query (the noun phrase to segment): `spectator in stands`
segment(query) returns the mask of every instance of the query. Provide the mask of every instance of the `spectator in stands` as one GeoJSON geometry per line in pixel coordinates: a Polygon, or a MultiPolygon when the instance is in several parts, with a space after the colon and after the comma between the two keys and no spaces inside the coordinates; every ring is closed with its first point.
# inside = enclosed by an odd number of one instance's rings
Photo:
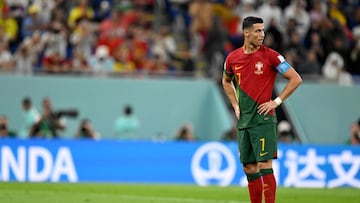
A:
{"type": "Polygon", "coordinates": [[[41,66],[42,65],[42,61],[41,54],[42,56],[44,45],[45,47],[44,41],[42,38],[41,31],[37,30],[31,36],[27,37],[21,42],[20,47],[23,47],[27,49],[30,49],[30,56],[27,56],[33,60],[34,68],[37,68],[41,66]]]}
{"type": "Polygon", "coordinates": [[[67,66],[69,67],[69,71],[73,73],[80,73],[78,74],[85,73],[89,73],[91,72],[90,67],[88,63],[87,57],[84,56],[84,53],[79,50],[73,50],[72,55],[67,61],[67,66]]]}
{"type": "MultiPolygon", "coordinates": [[[[116,34],[117,33],[111,33],[113,34],[105,35],[101,35],[100,37],[96,38],[97,41],[95,46],[97,47],[95,49],[100,46],[106,46],[109,50],[109,55],[112,56],[116,48],[124,44],[127,44],[128,42],[128,36],[130,36],[130,34],[125,34],[127,35],[123,37],[116,34]]],[[[129,48],[132,48],[130,45],[129,48]]]]}
{"type": "MultiPolygon", "coordinates": [[[[339,22],[329,18],[323,18],[320,22],[320,30],[321,42],[324,49],[325,56],[327,56],[333,51],[339,51],[339,49],[347,49],[347,41],[346,35],[343,28],[341,26],[339,22]]],[[[344,56],[342,52],[342,56],[344,56]]]]}
{"type": "Polygon", "coordinates": [[[113,59],[109,54],[109,49],[107,46],[103,45],[99,46],[96,49],[95,55],[90,57],[88,61],[89,61],[89,64],[91,71],[94,75],[103,76],[112,72],[113,71],[114,63],[113,59]]]}
{"type": "Polygon", "coordinates": [[[73,47],[73,50],[81,52],[84,56],[84,57],[89,58],[95,45],[96,39],[94,27],[92,22],[85,18],[81,18],[76,21],[74,30],[73,31],[70,36],[70,42],[73,47]]]}
{"type": "Polygon", "coordinates": [[[45,29],[45,25],[42,19],[38,15],[41,11],[39,7],[35,5],[31,5],[27,10],[27,14],[24,19],[22,23],[21,32],[23,38],[29,37],[30,36],[37,30],[43,31],[45,29]]]}
{"type": "Polygon", "coordinates": [[[345,58],[346,54],[346,50],[344,46],[344,42],[341,38],[337,37],[333,39],[334,47],[334,51],[331,52],[328,56],[322,69],[324,77],[329,80],[336,81],[340,84],[345,85],[352,85],[353,83],[351,75],[347,72],[346,67],[345,58]]]}
{"type": "Polygon", "coordinates": [[[68,34],[68,30],[66,25],[64,21],[63,20],[63,14],[58,9],[54,9],[52,18],[51,19],[46,25],[47,26],[47,30],[45,30],[42,36],[43,39],[46,46],[44,47],[45,49],[44,55],[46,57],[50,55],[55,52],[58,52],[62,58],[66,58],[67,56],[68,34]]]}
{"type": "Polygon", "coordinates": [[[91,3],[92,3],[92,7],[95,13],[94,14],[94,22],[96,22],[97,23],[102,21],[107,18],[111,15],[111,9],[112,9],[114,5],[113,0],[92,0],[91,3]]]}
{"type": "Polygon", "coordinates": [[[5,31],[5,27],[0,25],[0,43],[4,43],[9,44],[9,39],[5,31]]]}
{"type": "Polygon", "coordinates": [[[79,2],[77,6],[72,7],[69,13],[68,20],[68,25],[72,30],[75,26],[77,21],[82,18],[85,18],[90,20],[94,18],[94,12],[93,8],[89,5],[88,0],[81,0],[77,1],[79,2]]]}
{"type": "Polygon", "coordinates": [[[153,35],[151,34],[146,34],[146,36],[144,36],[147,31],[146,29],[138,25],[133,25],[129,27],[129,33],[127,37],[126,43],[128,44],[131,49],[132,56],[131,56],[136,66],[137,70],[149,70],[148,66],[150,65],[149,57],[149,49],[150,51],[149,44],[150,40],[149,35],[153,35]]]}
{"type": "MultiPolygon", "coordinates": [[[[256,0],[242,0],[238,7],[237,7],[236,11],[240,19],[244,19],[249,16],[257,16],[259,15],[256,9],[256,0]]],[[[241,33],[243,32],[242,27],[243,26],[239,25],[239,30],[238,28],[239,33],[241,33]]]]}
{"type": "MultiPolygon", "coordinates": [[[[241,36],[238,29],[241,22],[241,17],[237,14],[236,9],[238,5],[238,4],[237,0],[226,0],[222,3],[223,2],[218,2],[214,4],[213,5],[213,11],[215,15],[216,16],[217,16],[221,19],[221,23],[226,31],[229,35],[231,37],[232,43],[237,43],[237,39],[238,41],[241,36]]],[[[234,45],[234,47],[239,47],[235,45],[234,45]]]]}
{"type": "Polygon", "coordinates": [[[67,66],[66,59],[62,56],[61,55],[59,51],[55,51],[52,53],[48,53],[50,54],[44,57],[42,62],[43,70],[46,73],[53,74],[64,73],[69,71],[69,67],[67,66]]]}
{"type": "Polygon", "coordinates": [[[207,67],[208,67],[206,71],[208,76],[209,76],[217,81],[220,80],[220,77],[223,70],[218,68],[223,65],[225,52],[227,43],[231,42],[230,41],[230,36],[223,24],[219,16],[215,16],[212,21],[213,23],[210,29],[208,30],[207,39],[204,46],[204,50],[203,52],[207,63],[207,67]]]}
{"type": "Polygon", "coordinates": [[[351,133],[350,142],[351,145],[360,145],[360,117],[357,122],[352,123],[350,129],[351,133]]]}
{"type": "Polygon", "coordinates": [[[168,1],[168,4],[167,4],[160,8],[162,8],[166,17],[168,20],[170,26],[173,27],[173,32],[177,37],[181,37],[181,39],[188,39],[189,37],[189,27],[191,20],[188,10],[188,6],[189,2],[186,0],[184,1],[168,1]]]}
{"type": "Polygon", "coordinates": [[[138,19],[138,14],[132,1],[125,0],[125,1],[120,2],[118,6],[118,10],[120,15],[120,27],[126,32],[128,31],[130,26],[135,23],[138,19]]]}
{"type": "Polygon", "coordinates": [[[167,26],[162,26],[159,28],[159,32],[154,34],[153,41],[154,42],[151,47],[151,52],[158,55],[165,60],[166,63],[171,63],[172,60],[177,50],[177,46],[176,41],[174,35],[170,32],[170,28],[167,26]]]}
{"type": "MultiPolygon", "coordinates": [[[[118,7],[113,9],[112,14],[110,19],[107,19],[101,22],[99,29],[100,35],[98,39],[97,45],[106,45],[109,49],[109,54],[112,55],[116,48],[124,43],[128,43],[128,41],[134,38],[134,34],[130,27],[138,27],[137,19],[138,21],[138,12],[134,9],[134,5],[129,1],[122,1],[118,6],[118,7]]],[[[146,34],[142,33],[142,37],[146,36],[146,34]]],[[[132,54],[136,52],[132,50],[132,54]]],[[[133,45],[129,46],[130,49],[133,45]]]]}
{"type": "Polygon", "coordinates": [[[311,22],[317,22],[321,20],[326,17],[327,13],[328,13],[328,9],[326,4],[327,3],[321,0],[313,0],[315,1],[311,1],[310,9],[309,13],[311,22]]]}
{"type": "Polygon", "coordinates": [[[173,57],[172,65],[179,70],[180,70],[180,74],[177,75],[181,76],[189,76],[194,75],[194,71],[196,70],[196,58],[197,54],[192,52],[191,48],[186,45],[186,46],[177,51],[175,55],[171,56],[173,57]]]}
{"type": "MultiPolygon", "coordinates": [[[[353,41],[350,53],[350,60],[349,71],[351,74],[360,75],[360,25],[359,25],[353,28],[353,41]]],[[[360,8],[359,10],[359,17],[360,15],[360,8]]]]}
{"type": "Polygon", "coordinates": [[[146,71],[150,74],[155,74],[165,75],[170,73],[171,71],[171,69],[166,62],[165,58],[161,55],[157,55],[156,53],[156,55],[152,57],[152,58],[148,60],[148,63],[146,67],[146,71]]]}
{"type": "Polygon", "coordinates": [[[121,27],[121,22],[120,13],[116,7],[116,9],[112,9],[112,11],[110,17],[105,19],[99,23],[99,38],[101,39],[105,39],[113,36],[117,37],[121,37],[121,38],[125,36],[126,32],[125,28],[122,25],[121,27]]]}
{"type": "Polygon", "coordinates": [[[265,42],[264,40],[265,45],[275,50],[277,50],[281,53],[284,48],[284,45],[283,34],[281,30],[278,26],[280,26],[276,23],[275,19],[271,19],[268,26],[267,25],[266,33],[265,42]]]}
{"type": "Polygon", "coordinates": [[[33,75],[34,69],[36,62],[35,54],[33,52],[33,47],[29,46],[31,45],[27,43],[22,43],[18,48],[14,54],[15,70],[15,74],[22,75],[30,76],[33,75]]]}
{"type": "Polygon", "coordinates": [[[16,133],[10,130],[9,129],[9,123],[7,117],[4,115],[0,115],[0,138],[13,137],[17,136],[16,135],[16,133]]]}
{"type": "Polygon", "coordinates": [[[13,57],[8,47],[7,43],[3,42],[0,42],[0,72],[11,72],[13,70],[14,64],[13,57]]]}
{"type": "Polygon", "coordinates": [[[238,139],[237,135],[237,131],[238,131],[236,123],[234,123],[231,128],[230,130],[226,131],[222,137],[221,138],[222,141],[237,141],[238,139]]]}
{"type": "Polygon", "coordinates": [[[275,41],[275,38],[273,34],[271,33],[267,33],[266,31],[266,36],[264,40],[264,45],[266,45],[266,46],[271,48],[274,49],[274,47],[278,47],[277,49],[275,50],[282,50],[280,49],[279,49],[278,44],[279,46],[279,43],[275,41]]]}
{"type": "MultiPolygon", "coordinates": [[[[270,25],[276,26],[277,30],[282,29],[281,24],[282,26],[282,11],[279,5],[278,4],[278,0],[266,0],[268,1],[263,1],[261,5],[258,7],[257,12],[260,17],[265,20],[264,21],[265,29],[269,29],[270,25]],[[272,20],[272,24],[271,22],[272,20]]],[[[275,38],[278,39],[282,39],[280,38],[275,38]]]]}
{"type": "Polygon", "coordinates": [[[26,12],[27,12],[27,8],[31,6],[31,4],[30,6],[31,1],[23,0],[7,0],[3,1],[0,1],[1,2],[5,2],[3,3],[7,5],[6,6],[10,7],[12,12],[13,12],[17,19],[18,18],[24,17],[26,12]]]}
{"type": "Polygon", "coordinates": [[[213,3],[207,0],[194,0],[189,3],[189,8],[188,12],[191,18],[191,23],[189,29],[192,37],[199,36],[201,36],[201,48],[202,50],[206,42],[207,38],[208,31],[211,29],[213,23],[212,21],[214,16],[213,9],[213,3]]]}
{"type": "Polygon", "coordinates": [[[75,138],[80,139],[98,139],[100,138],[100,134],[99,133],[95,131],[94,127],[92,125],[91,121],[87,119],[83,119],[80,124],[75,134],[75,138]]]}
{"type": "Polygon", "coordinates": [[[353,17],[354,18],[349,18],[351,22],[350,24],[352,25],[352,29],[354,32],[355,27],[360,26],[360,6],[356,6],[355,8],[354,6],[353,17]]]}
{"type": "Polygon", "coordinates": [[[133,111],[133,110],[132,106],[128,105],[126,105],[123,110],[123,114],[116,119],[115,121],[114,130],[117,137],[121,139],[136,139],[138,131],[140,127],[140,123],[137,117],[133,111]]]}
{"type": "MultiPolygon", "coordinates": [[[[316,55],[316,59],[320,64],[321,65],[324,63],[325,59],[325,53],[323,45],[321,42],[321,38],[318,27],[313,30],[312,31],[312,27],[307,34],[307,35],[305,38],[305,49],[314,51],[316,55]]],[[[318,26],[318,23],[316,23],[316,26],[318,26]]],[[[315,23],[311,24],[314,25],[315,25],[315,23]]]]}
{"type": "Polygon", "coordinates": [[[15,43],[18,37],[19,27],[18,23],[14,17],[13,18],[12,13],[9,6],[4,6],[3,10],[0,13],[0,26],[4,28],[5,35],[6,37],[6,41],[10,43],[15,43]]]}
{"type": "Polygon", "coordinates": [[[284,45],[288,45],[289,44],[291,40],[291,36],[293,32],[297,32],[297,23],[295,19],[292,18],[285,22],[285,24],[283,33],[284,39],[284,45]]]}
{"type": "Polygon", "coordinates": [[[323,74],[325,78],[329,80],[336,81],[341,70],[342,69],[344,68],[344,60],[342,56],[339,53],[335,52],[331,52],[327,57],[324,65],[322,68],[323,74]]]}
{"type": "Polygon", "coordinates": [[[279,143],[285,143],[290,144],[288,143],[293,143],[294,139],[294,134],[293,134],[291,126],[289,122],[285,120],[283,120],[279,122],[277,127],[278,135],[278,139],[279,143]]]}
{"type": "Polygon", "coordinates": [[[346,26],[347,24],[347,20],[345,14],[340,10],[339,5],[339,1],[337,0],[329,0],[328,3],[329,7],[328,8],[328,14],[330,18],[335,20],[339,22],[342,26],[346,26]]]}
{"type": "Polygon", "coordinates": [[[192,125],[190,123],[186,123],[182,126],[181,126],[177,133],[176,132],[175,140],[180,141],[194,141],[195,139],[195,138],[192,125]]]}
{"type": "Polygon", "coordinates": [[[304,0],[292,0],[290,5],[285,8],[284,13],[284,22],[287,23],[290,19],[294,19],[296,24],[295,28],[297,33],[299,34],[300,40],[304,40],[302,39],[304,38],[306,33],[310,26],[310,18],[309,14],[306,10],[306,1],[304,0]]]}
{"type": "Polygon", "coordinates": [[[3,138],[8,137],[8,131],[7,131],[8,129],[7,124],[8,124],[6,116],[2,115],[0,115],[0,138],[3,138]]]}
{"type": "Polygon", "coordinates": [[[54,9],[56,5],[56,1],[58,0],[33,0],[33,5],[34,5],[41,9],[41,12],[39,14],[39,18],[42,19],[45,24],[49,23],[53,14],[54,9]]]}
{"type": "Polygon", "coordinates": [[[29,97],[25,97],[22,101],[23,117],[23,119],[22,128],[20,129],[18,137],[21,138],[29,138],[31,127],[36,123],[40,121],[40,115],[36,108],[34,107],[30,98],[29,97]]]}
{"type": "MultiPolygon", "coordinates": [[[[317,32],[318,34],[320,27],[319,29],[320,23],[323,19],[327,18],[327,7],[326,2],[325,2],[321,0],[316,0],[309,3],[311,3],[310,7],[311,6],[309,13],[311,24],[310,22],[310,27],[307,32],[307,34],[305,38],[305,43],[307,43],[308,43],[310,38],[309,38],[312,34],[313,32],[317,32]]],[[[305,44],[306,48],[310,48],[308,46],[310,45],[306,44],[305,44]]]]}
{"type": "Polygon", "coordinates": [[[115,50],[114,55],[114,66],[113,71],[116,73],[120,73],[127,74],[134,73],[136,70],[136,66],[134,62],[130,60],[130,49],[125,45],[121,45],[115,50]]]}
{"type": "Polygon", "coordinates": [[[320,0],[316,0],[312,2],[312,7],[309,13],[311,22],[310,27],[307,31],[307,32],[304,39],[304,47],[308,50],[312,49],[312,50],[316,51],[317,60],[318,60],[321,65],[324,63],[325,59],[325,52],[323,43],[321,26],[322,21],[327,18],[326,15],[327,11],[326,6],[326,4],[320,0]]]}
{"type": "Polygon", "coordinates": [[[320,76],[321,74],[321,66],[319,62],[317,60],[316,51],[311,49],[307,52],[307,56],[305,60],[301,63],[300,62],[297,71],[301,74],[308,74],[320,76]]]}
{"type": "Polygon", "coordinates": [[[61,13],[66,14],[64,15],[65,19],[64,17],[64,23],[65,21],[67,25],[67,19],[69,15],[69,12],[78,1],[79,0],[74,1],[64,0],[53,0],[54,5],[53,8],[53,9],[60,10],[61,13]]]}
{"type": "Polygon", "coordinates": [[[302,41],[300,35],[297,31],[294,31],[290,33],[290,40],[288,44],[286,44],[285,49],[285,55],[290,57],[292,60],[292,65],[295,67],[300,67],[300,65],[304,60],[306,56],[305,49],[303,45],[302,46],[302,41]]]}

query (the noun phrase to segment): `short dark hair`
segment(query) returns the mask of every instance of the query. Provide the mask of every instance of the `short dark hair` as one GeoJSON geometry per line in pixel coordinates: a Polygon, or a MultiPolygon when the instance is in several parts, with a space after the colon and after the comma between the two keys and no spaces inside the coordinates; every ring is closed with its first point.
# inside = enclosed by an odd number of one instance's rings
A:
{"type": "Polygon", "coordinates": [[[25,97],[23,100],[23,104],[26,105],[31,105],[31,99],[29,97],[25,97]]]}
{"type": "Polygon", "coordinates": [[[242,28],[244,30],[250,28],[255,24],[260,23],[264,23],[263,19],[258,17],[250,16],[246,17],[243,21],[242,28]]]}
{"type": "Polygon", "coordinates": [[[132,113],[132,107],[130,105],[126,105],[124,109],[125,116],[126,115],[131,115],[132,113]]]}

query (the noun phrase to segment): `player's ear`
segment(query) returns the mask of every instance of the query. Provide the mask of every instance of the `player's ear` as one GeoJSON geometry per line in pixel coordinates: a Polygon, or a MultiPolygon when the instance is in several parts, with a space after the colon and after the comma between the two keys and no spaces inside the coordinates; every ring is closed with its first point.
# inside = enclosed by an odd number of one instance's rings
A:
{"type": "Polygon", "coordinates": [[[249,35],[249,30],[247,29],[245,29],[244,32],[245,37],[248,37],[249,35]]]}

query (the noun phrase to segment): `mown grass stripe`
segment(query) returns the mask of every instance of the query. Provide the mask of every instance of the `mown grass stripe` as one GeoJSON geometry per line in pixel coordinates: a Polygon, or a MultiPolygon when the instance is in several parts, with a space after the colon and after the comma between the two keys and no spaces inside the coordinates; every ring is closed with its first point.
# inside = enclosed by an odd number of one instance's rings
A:
{"type": "Polygon", "coordinates": [[[178,202],[189,203],[250,203],[247,201],[242,201],[224,200],[220,200],[200,199],[191,198],[177,197],[166,197],[152,196],[148,196],[130,195],[119,195],[120,200],[121,199],[128,200],[142,200],[145,202],[143,203],[149,202],[153,202],[153,200],[157,200],[154,202],[158,202],[160,201],[176,203],[178,202]]]}

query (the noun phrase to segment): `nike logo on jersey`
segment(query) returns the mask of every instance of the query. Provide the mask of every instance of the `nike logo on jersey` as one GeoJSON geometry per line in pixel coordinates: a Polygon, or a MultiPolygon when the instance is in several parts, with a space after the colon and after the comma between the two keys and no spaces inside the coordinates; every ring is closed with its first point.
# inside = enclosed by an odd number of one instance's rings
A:
{"type": "Polygon", "coordinates": [[[264,156],[265,155],[269,153],[267,152],[262,152],[264,153],[260,153],[260,157],[264,156]]]}
{"type": "Polygon", "coordinates": [[[242,68],[244,66],[235,66],[235,70],[238,70],[242,68]]]}

